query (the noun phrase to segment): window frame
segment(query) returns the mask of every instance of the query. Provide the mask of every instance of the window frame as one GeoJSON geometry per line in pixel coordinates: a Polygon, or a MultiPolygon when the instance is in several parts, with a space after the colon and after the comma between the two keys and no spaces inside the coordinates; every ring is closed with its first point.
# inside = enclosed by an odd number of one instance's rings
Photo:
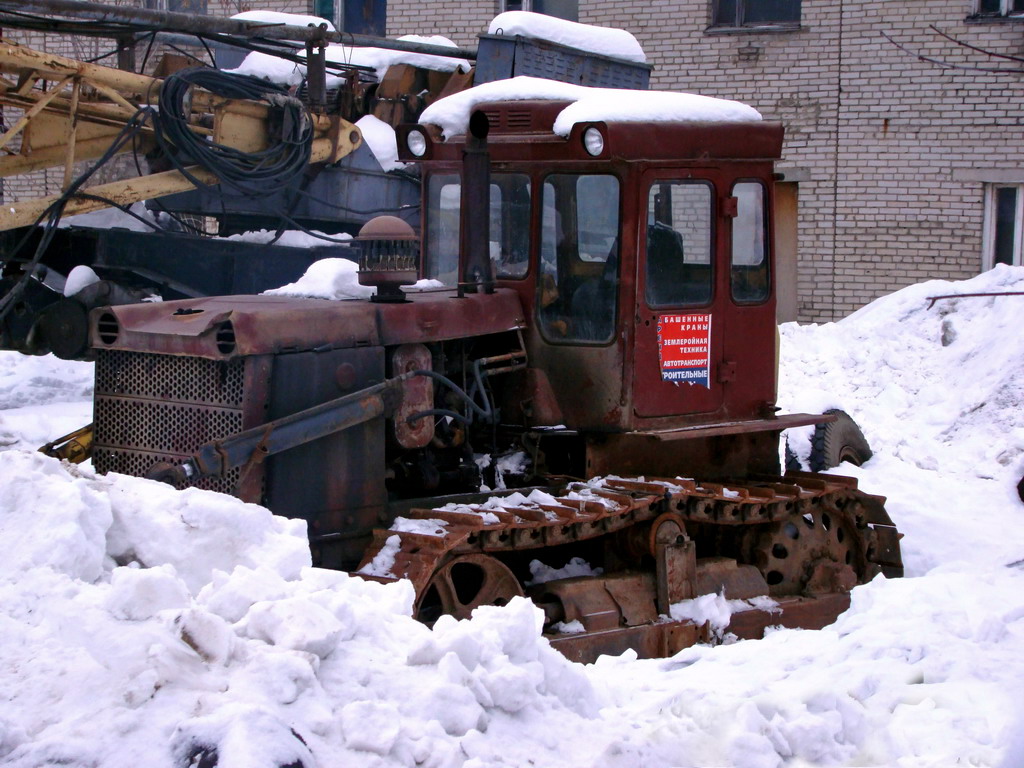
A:
{"type": "Polygon", "coordinates": [[[971,19],[986,20],[1013,20],[1024,21],[1024,8],[1017,10],[1013,9],[1014,0],[1000,0],[1000,10],[995,12],[982,10],[982,0],[973,0],[971,19]]]}
{"type": "MultiPolygon", "coordinates": [[[[615,343],[617,338],[616,331],[622,310],[621,298],[623,250],[624,200],[626,183],[620,175],[609,168],[592,169],[584,167],[579,169],[569,168],[559,168],[533,177],[538,189],[532,196],[532,203],[536,208],[537,224],[534,240],[533,256],[531,263],[536,275],[534,314],[541,337],[547,344],[563,346],[590,347],[606,347],[615,343]],[[544,315],[543,297],[545,290],[544,276],[550,274],[544,264],[545,231],[544,220],[546,198],[551,178],[559,176],[576,177],[576,188],[573,194],[577,210],[573,216],[578,216],[579,197],[578,186],[580,179],[587,177],[608,177],[614,179],[617,185],[616,227],[615,249],[604,262],[580,259],[578,240],[576,259],[587,265],[606,264],[613,255],[614,280],[611,292],[612,305],[611,330],[606,338],[594,339],[579,335],[562,335],[550,332],[554,324],[551,318],[544,315]]],[[[574,222],[579,235],[579,218],[574,222]]],[[[557,191],[558,187],[552,183],[551,187],[557,191]]],[[[565,317],[571,317],[571,312],[567,312],[565,317]]],[[[561,287],[556,279],[555,285],[561,287]]]]}
{"type": "Polygon", "coordinates": [[[763,304],[771,298],[773,291],[773,281],[771,251],[771,222],[769,214],[771,205],[769,189],[762,178],[736,178],[731,185],[729,195],[740,201],[735,189],[742,184],[752,184],[760,188],[761,222],[761,261],[753,265],[736,264],[736,224],[740,214],[730,220],[729,266],[730,278],[730,298],[736,305],[749,306],[763,304]],[[750,299],[737,297],[736,266],[763,267],[765,285],[763,297],[750,299]]]}
{"type": "Polygon", "coordinates": [[[545,5],[552,0],[521,0],[510,4],[509,0],[499,0],[497,12],[502,13],[510,11],[524,11],[538,13],[569,21],[579,22],[579,0],[554,0],[555,7],[548,10],[543,9],[545,5]],[[540,6],[540,10],[535,9],[536,4],[540,6]],[[567,7],[557,8],[558,4],[567,7]],[[553,13],[556,9],[559,13],[553,13]]]}
{"type": "Polygon", "coordinates": [[[742,31],[769,30],[789,31],[800,29],[802,24],[802,0],[789,0],[796,3],[797,7],[796,20],[780,20],[749,22],[745,20],[746,15],[746,4],[751,0],[732,0],[735,4],[735,10],[734,17],[730,20],[720,19],[720,10],[721,0],[712,0],[711,7],[711,17],[709,31],[735,30],[742,31]]]}
{"type": "Polygon", "coordinates": [[[995,258],[997,215],[997,189],[1011,188],[1016,190],[1016,204],[1014,216],[1014,242],[1012,247],[1011,264],[1015,266],[1024,266],[1024,182],[1014,183],[993,182],[985,184],[982,266],[982,271],[992,270],[996,263],[995,258]]]}
{"type": "Polygon", "coordinates": [[[656,177],[649,180],[646,188],[643,239],[643,288],[642,296],[644,304],[649,310],[657,312],[668,310],[693,310],[714,305],[718,294],[717,280],[720,269],[717,249],[719,221],[719,204],[717,187],[713,179],[701,177],[656,177]],[[658,184],[699,187],[706,189],[708,206],[708,258],[709,276],[707,281],[708,295],[706,301],[672,301],[665,303],[652,301],[649,285],[651,270],[648,247],[651,227],[650,217],[651,193],[658,184]]]}

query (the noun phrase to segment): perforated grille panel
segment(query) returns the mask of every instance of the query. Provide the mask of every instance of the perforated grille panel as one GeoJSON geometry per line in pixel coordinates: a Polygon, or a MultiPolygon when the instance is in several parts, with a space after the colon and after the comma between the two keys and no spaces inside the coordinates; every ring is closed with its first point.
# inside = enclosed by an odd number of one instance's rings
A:
{"type": "MultiPolygon", "coordinates": [[[[157,463],[163,461],[179,462],[205,443],[243,430],[244,360],[223,361],[120,351],[100,351],[96,365],[94,466],[100,471],[143,476],[157,463]]],[[[238,470],[223,478],[205,478],[196,483],[197,487],[232,493],[238,481],[238,470]]]]}
{"type": "Polygon", "coordinates": [[[96,379],[97,393],[119,395],[240,408],[242,404],[244,384],[244,364],[242,359],[219,361],[201,358],[107,350],[100,352],[96,364],[96,379]]]}

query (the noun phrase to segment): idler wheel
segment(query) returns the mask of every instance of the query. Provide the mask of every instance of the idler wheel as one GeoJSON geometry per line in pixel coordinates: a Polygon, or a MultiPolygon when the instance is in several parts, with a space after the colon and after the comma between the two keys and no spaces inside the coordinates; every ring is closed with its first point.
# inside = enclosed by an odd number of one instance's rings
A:
{"type": "Polygon", "coordinates": [[[449,614],[458,619],[469,618],[474,609],[483,605],[506,605],[514,596],[523,596],[524,592],[518,580],[508,567],[495,558],[480,554],[472,554],[452,558],[437,568],[418,598],[414,615],[419,620],[431,626],[442,614],[449,614]]]}

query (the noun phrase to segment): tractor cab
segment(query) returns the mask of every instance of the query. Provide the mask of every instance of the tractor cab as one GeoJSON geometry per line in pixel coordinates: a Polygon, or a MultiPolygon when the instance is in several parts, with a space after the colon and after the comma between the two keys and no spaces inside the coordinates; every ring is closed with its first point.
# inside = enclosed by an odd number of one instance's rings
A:
{"type": "Polygon", "coordinates": [[[552,130],[565,102],[518,101],[483,105],[474,115],[477,131],[444,140],[434,125],[407,126],[399,131],[402,159],[420,162],[423,174],[423,275],[466,290],[476,289],[466,270],[518,293],[528,319],[530,426],[568,425],[589,435],[588,468],[600,470],[603,446],[634,440],[644,461],[659,454],[657,443],[687,433],[697,437],[731,422],[750,432],[781,430],[775,418],[776,340],[771,234],[773,162],[781,155],[782,127],[768,122],[577,122],[564,138],[552,130]],[[487,180],[467,179],[467,157],[479,152],[485,144],[487,180]]]}

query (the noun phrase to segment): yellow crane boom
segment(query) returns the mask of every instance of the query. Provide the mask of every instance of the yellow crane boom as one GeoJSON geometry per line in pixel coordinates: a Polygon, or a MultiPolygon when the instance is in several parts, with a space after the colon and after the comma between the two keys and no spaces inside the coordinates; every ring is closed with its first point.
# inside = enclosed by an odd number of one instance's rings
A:
{"type": "MultiPolygon", "coordinates": [[[[0,178],[48,168],[64,166],[64,190],[72,183],[74,163],[102,157],[129,123],[138,116],[140,108],[156,105],[164,81],[158,78],[78,61],[0,39],[0,106],[17,109],[21,114],[0,137],[0,178]],[[19,136],[20,146],[12,148],[19,136]]],[[[194,87],[190,95],[189,129],[213,142],[245,153],[265,149],[271,140],[274,106],[262,102],[228,98],[194,87]]],[[[121,205],[192,189],[191,176],[204,184],[217,184],[218,176],[206,169],[194,165],[181,171],[171,170],[82,189],[64,207],[65,214],[83,213],[113,204],[121,205]]],[[[362,141],[358,127],[340,117],[307,113],[312,125],[311,163],[336,162],[355,150],[362,141]]],[[[0,210],[0,231],[34,223],[59,195],[5,204],[0,210]]],[[[141,124],[134,147],[145,151],[155,147],[152,123],[141,124]]],[[[119,151],[133,149],[127,143],[119,151]]]]}

